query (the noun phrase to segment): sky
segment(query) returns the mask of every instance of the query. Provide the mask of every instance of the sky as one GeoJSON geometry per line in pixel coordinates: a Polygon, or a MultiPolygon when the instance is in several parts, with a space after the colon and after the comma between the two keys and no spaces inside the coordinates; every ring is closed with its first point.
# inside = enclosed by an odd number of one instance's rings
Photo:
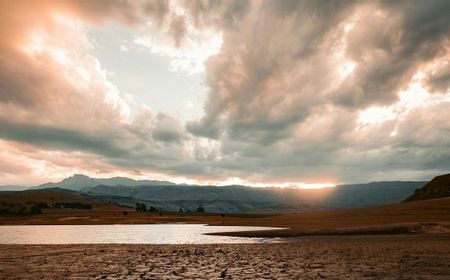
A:
{"type": "Polygon", "coordinates": [[[161,179],[188,183],[270,185],[313,187],[336,184],[389,180],[424,180],[450,171],[450,0],[413,1],[270,1],[213,0],[166,1],[0,0],[0,184],[35,184],[60,180],[77,172],[96,177],[126,176],[136,178],[161,179]]]}

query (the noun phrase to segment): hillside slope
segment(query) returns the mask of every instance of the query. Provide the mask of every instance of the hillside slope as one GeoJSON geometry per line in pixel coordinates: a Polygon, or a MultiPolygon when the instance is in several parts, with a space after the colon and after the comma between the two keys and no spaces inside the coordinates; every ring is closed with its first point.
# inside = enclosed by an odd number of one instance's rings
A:
{"type": "Polygon", "coordinates": [[[229,234],[235,236],[270,237],[280,237],[299,236],[307,234],[324,234],[344,232],[353,233],[373,232],[384,233],[398,233],[397,230],[428,230],[429,227],[432,231],[450,232],[450,198],[438,198],[438,199],[415,201],[410,203],[402,203],[365,208],[347,209],[319,211],[315,211],[300,213],[284,214],[267,216],[256,219],[230,219],[228,223],[234,225],[261,226],[283,227],[287,230],[275,231],[245,232],[229,234]]]}
{"type": "Polygon", "coordinates": [[[416,190],[412,195],[405,200],[405,202],[408,202],[428,199],[441,198],[446,197],[450,197],[450,174],[443,175],[437,176],[430,181],[421,188],[416,190]]]}
{"type": "Polygon", "coordinates": [[[83,194],[68,190],[59,188],[51,188],[49,189],[30,190],[18,191],[6,191],[0,192],[0,202],[17,203],[24,203],[32,201],[39,202],[45,202],[50,204],[56,202],[62,201],[67,202],[83,202],[90,203],[94,202],[94,199],[84,194],[83,194]]]}

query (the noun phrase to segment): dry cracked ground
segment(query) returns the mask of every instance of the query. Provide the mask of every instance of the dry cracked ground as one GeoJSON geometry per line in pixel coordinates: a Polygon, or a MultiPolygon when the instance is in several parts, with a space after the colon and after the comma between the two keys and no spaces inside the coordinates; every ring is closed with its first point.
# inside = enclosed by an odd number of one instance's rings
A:
{"type": "Polygon", "coordinates": [[[295,239],[288,243],[276,244],[230,244],[208,245],[0,245],[0,279],[7,279],[450,279],[450,235],[429,235],[399,236],[371,236],[307,237],[295,239]]]}

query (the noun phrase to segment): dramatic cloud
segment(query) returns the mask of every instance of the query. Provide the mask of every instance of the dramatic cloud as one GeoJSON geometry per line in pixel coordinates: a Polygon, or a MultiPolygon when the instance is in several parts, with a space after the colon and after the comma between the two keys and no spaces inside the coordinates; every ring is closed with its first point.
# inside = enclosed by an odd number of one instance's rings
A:
{"type": "MultiPolygon", "coordinates": [[[[439,63],[449,50],[449,31],[448,1],[415,2],[407,1],[393,5],[387,2],[279,1],[253,2],[247,13],[233,17],[233,24],[226,19],[210,18],[203,5],[191,9],[194,16],[204,19],[203,25],[215,24],[224,31],[224,44],[220,53],[208,61],[207,82],[211,90],[205,105],[206,115],[198,122],[189,123],[187,127],[194,134],[215,139],[222,143],[223,158],[230,158],[226,167],[235,166],[248,176],[267,177],[289,176],[304,178],[333,177],[348,181],[365,181],[369,179],[382,179],[380,169],[390,178],[401,177],[394,174],[401,169],[412,169],[406,150],[420,154],[430,152],[431,142],[425,151],[423,146],[403,147],[400,138],[410,139],[415,136],[405,131],[399,131],[398,127],[409,127],[409,109],[400,99],[400,93],[408,89],[417,75],[429,64],[438,63],[440,67],[434,67],[427,81],[422,79],[418,83],[430,88],[430,94],[438,87],[441,93],[447,94],[445,64],[439,63]],[[355,120],[368,109],[368,119],[375,119],[375,124],[363,126],[355,120]],[[370,113],[377,110],[377,106],[389,106],[376,116],[370,113]]],[[[442,129],[442,124],[425,118],[419,125],[435,132],[435,136],[448,137],[448,131],[442,129]]],[[[450,163],[440,160],[446,152],[438,148],[435,152],[427,155],[441,164],[440,171],[448,169],[450,163]]],[[[425,166],[417,163],[415,168],[437,173],[436,167],[425,166]]],[[[233,3],[224,1],[220,11],[232,11],[233,3]]],[[[444,108],[449,107],[448,99],[443,98],[438,105],[444,108]]],[[[426,104],[413,104],[423,111],[428,112],[426,104]]],[[[449,112],[441,110],[441,117],[448,117],[449,112]]],[[[417,91],[411,90],[407,95],[416,95],[417,91]]],[[[419,95],[411,99],[420,99],[419,95]]]]}
{"type": "MultiPolygon", "coordinates": [[[[37,182],[62,177],[75,172],[104,175],[119,173],[160,178],[182,178],[211,182],[234,180],[253,183],[328,182],[356,182],[397,179],[425,179],[450,169],[450,30],[449,1],[108,1],[44,1],[2,1],[0,5],[0,147],[0,173],[7,183],[37,182]],[[120,53],[134,51],[166,61],[172,75],[202,75],[207,94],[204,101],[204,115],[196,121],[187,121],[175,115],[157,111],[120,91],[110,78],[111,73],[91,51],[97,42],[90,32],[94,27],[99,32],[111,22],[126,27],[130,40],[121,43],[120,53]]],[[[170,96],[172,92],[160,92],[170,96]]]]}

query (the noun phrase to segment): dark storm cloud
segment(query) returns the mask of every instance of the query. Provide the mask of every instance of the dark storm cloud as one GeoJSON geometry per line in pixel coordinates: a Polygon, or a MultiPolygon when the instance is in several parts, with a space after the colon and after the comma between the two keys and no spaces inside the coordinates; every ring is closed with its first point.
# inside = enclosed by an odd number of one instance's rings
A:
{"type": "Polygon", "coordinates": [[[174,17],[171,21],[169,31],[170,35],[173,37],[174,43],[176,47],[180,47],[181,44],[187,30],[184,16],[179,15],[174,17]]]}
{"type": "Polygon", "coordinates": [[[441,65],[437,65],[436,69],[432,69],[426,79],[426,85],[430,92],[433,93],[446,93],[450,91],[450,59],[444,59],[441,61],[445,62],[441,65]]]}
{"type": "Polygon", "coordinates": [[[240,21],[248,12],[252,4],[251,2],[238,0],[213,0],[197,1],[199,0],[192,1],[186,0],[181,2],[181,4],[192,17],[196,26],[201,27],[209,26],[212,24],[219,26],[226,29],[240,29],[240,21]]]}
{"type": "Polygon", "coordinates": [[[52,6],[59,5],[71,12],[95,22],[103,21],[112,19],[121,21],[127,24],[136,24],[146,20],[149,16],[158,23],[161,23],[169,13],[169,0],[100,0],[94,1],[72,0],[66,0],[64,1],[56,1],[57,3],[54,1],[50,1],[52,6]]]}
{"type": "MultiPolygon", "coordinates": [[[[170,126],[165,128],[158,127],[158,119],[163,123],[167,125],[175,125],[172,120],[161,120],[162,117],[158,117],[152,131],[152,136],[155,140],[154,142],[151,137],[143,138],[138,136],[144,135],[142,130],[139,135],[138,130],[119,126],[105,130],[92,132],[75,130],[68,128],[55,127],[43,125],[19,123],[6,120],[0,120],[0,138],[19,143],[29,144],[36,148],[53,151],[80,152],[89,153],[102,156],[107,163],[114,166],[132,169],[153,168],[171,173],[170,169],[175,168],[179,165],[184,166],[186,170],[194,170],[187,164],[186,159],[180,158],[181,151],[177,145],[168,145],[168,144],[179,141],[181,137],[170,126]]],[[[180,171],[184,168],[178,167],[180,171]]]]}
{"type": "Polygon", "coordinates": [[[348,38],[347,53],[358,65],[354,75],[350,77],[343,83],[336,93],[338,103],[349,106],[365,106],[376,103],[381,104],[389,104],[396,100],[398,91],[404,89],[421,65],[430,61],[445,52],[450,33],[450,18],[447,12],[450,8],[450,3],[446,1],[388,1],[378,6],[374,5],[374,9],[379,9],[380,16],[371,10],[367,11],[356,23],[348,38]]]}
{"type": "Polygon", "coordinates": [[[97,134],[89,134],[69,129],[39,125],[23,124],[24,123],[11,122],[4,120],[0,120],[0,137],[5,139],[34,145],[43,148],[53,150],[65,150],[70,151],[77,150],[86,151],[114,158],[124,156],[128,153],[117,145],[112,144],[109,139],[119,140],[118,135],[108,134],[101,135],[97,134]]]}
{"type": "MultiPolygon", "coordinates": [[[[364,169],[355,162],[346,165],[346,159],[338,156],[349,152],[365,154],[352,139],[358,134],[356,121],[359,111],[374,105],[388,106],[398,101],[398,93],[407,88],[413,77],[423,66],[448,53],[449,31],[449,1],[405,1],[401,2],[329,1],[254,1],[234,17],[232,26],[240,26],[239,30],[232,28],[227,20],[218,20],[205,12],[204,5],[191,10],[195,18],[202,17],[204,25],[214,24],[224,31],[224,42],[221,52],[207,61],[206,81],[210,91],[205,106],[206,115],[199,121],[189,123],[186,128],[193,134],[218,140],[222,145],[222,161],[216,163],[219,169],[239,170],[244,173],[270,177],[283,176],[317,177],[320,173],[334,174],[347,180],[356,180],[356,170],[363,174],[372,172],[373,167],[364,169]],[[301,131],[309,129],[308,124],[314,118],[314,130],[330,130],[329,134],[315,138],[301,131]],[[346,60],[354,64],[354,71],[342,78],[337,75],[337,68],[342,67],[346,60]],[[343,61],[333,61],[337,52],[342,52],[343,61]],[[329,106],[344,107],[340,109],[328,110],[329,106]],[[329,123],[343,123],[336,127],[330,127],[329,123]]],[[[388,133],[394,129],[396,123],[391,123],[387,130],[371,135],[370,140],[364,139],[364,145],[369,149],[374,146],[386,148],[374,151],[374,161],[385,153],[391,153],[401,157],[403,153],[390,150],[393,144],[388,133]]],[[[430,84],[445,84],[439,88],[445,91],[446,77],[445,70],[434,73],[435,80],[430,77],[430,84]]],[[[442,162],[434,153],[430,153],[430,161],[442,162]]],[[[448,137],[450,132],[438,130],[436,134],[448,137]]],[[[379,162],[389,169],[389,160],[379,162]]],[[[422,169],[434,169],[429,165],[422,165],[422,169]]],[[[400,137],[411,138],[410,134],[406,132],[400,137]]],[[[427,122],[418,122],[425,126],[433,124],[427,122]]],[[[408,162],[405,154],[401,162],[408,162]]],[[[221,2],[219,6],[227,6],[226,2],[221,2]]],[[[364,155],[357,160],[364,161],[364,155]]],[[[433,125],[430,130],[438,129],[433,125]]],[[[421,149],[417,146],[411,149],[421,149]]]]}
{"type": "Polygon", "coordinates": [[[317,73],[321,73],[322,79],[332,79],[326,57],[320,57],[321,48],[328,33],[345,15],[351,6],[328,2],[265,1],[254,3],[253,11],[248,11],[245,16],[241,15],[239,24],[242,28],[226,30],[224,34],[225,41],[221,52],[207,62],[207,77],[206,81],[211,89],[205,107],[206,115],[199,124],[190,123],[188,127],[191,132],[204,136],[218,137],[217,129],[223,128],[233,137],[241,137],[254,141],[256,137],[264,142],[270,142],[283,137],[289,127],[307,117],[311,108],[315,104],[326,89],[326,85],[323,80],[317,78],[317,73]],[[210,128],[199,128],[209,124],[210,128]]]}
{"type": "Polygon", "coordinates": [[[401,5],[385,5],[376,2],[292,1],[264,1],[252,7],[258,11],[241,16],[239,31],[227,30],[224,35],[226,39],[221,52],[208,61],[207,82],[211,90],[205,106],[206,115],[201,122],[188,124],[190,131],[200,135],[217,137],[220,126],[236,137],[254,132],[257,139],[276,138],[276,130],[283,134],[290,125],[302,121],[309,113],[310,109],[320,103],[332,102],[357,109],[377,104],[390,104],[398,99],[398,91],[404,89],[420,66],[445,51],[445,42],[449,37],[449,16],[444,11],[448,10],[448,1],[405,2],[401,5]],[[344,52],[356,65],[355,71],[340,83],[333,75],[338,65],[330,65],[330,55],[336,48],[335,40],[343,35],[340,25],[359,12],[360,16],[355,19],[354,26],[342,43],[346,44],[344,52]],[[336,84],[336,89],[329,89],[329,84],[336,84]],[[264,131],[272,135],[260,137],[264,131]],[[212,127],[201,129],[202,125],[212,127]],[[226,124],[220,124],[225,119],[226,124]]]}
{"type": "Polygon", "coordinates": [[[154,125],[151,131],[152,137],[157,141],[170,143],[173,142],[177,142],[181,143],[186,137],[184,129],[179,122],[175,119],[165,114],[161,113],[156,116],[154,121],[154,125]]]}
{"type": "MultiPolygon", "coordinates": [[[[449,168],[450,111],[448,101],[449,79],[450,1],[206,1],[78,1],[2,2],[0,12],[0,138],[15,143],[28,143],[41,150],[69,152],[78,151],[100,156],[105,165],[121,170],[146,171],[216,180],[237,177],[254,181],[304,181],[331,180],[353,182],[377,179],[399,179],[410,174],[416,179],[449,168]],[[109,81],[95,57],[88,55],[89,41],[83,28],[70,21],[72,19],[99,26],[109,21],[117,21],[130,27],[141,27],[149,22],[168,27],[166,36],[179,48],[189,33],[188,27],[214,30],[222,35],[223,41],[220,51],[205,62],[204,84],[208,90],[204,106],[205,115],[198,120],[186,123],[164,113],[154,113],[147,109],[127,115],[129,107],[113,84],[109,81]],[[399,101],[399,94],[418,80],[438,100],[410,108],[399,101]],[[368,124],[359,122],[359,113],[374,106],[393,107],[394,118],[368,124]],[[63,15],[63,20],[55,16],[55,10],[63,15]],[[175,8],[185,9],[180,14],[175,8]]],[[[11,144],[0,144],[11,149],[11,144]]]]}

